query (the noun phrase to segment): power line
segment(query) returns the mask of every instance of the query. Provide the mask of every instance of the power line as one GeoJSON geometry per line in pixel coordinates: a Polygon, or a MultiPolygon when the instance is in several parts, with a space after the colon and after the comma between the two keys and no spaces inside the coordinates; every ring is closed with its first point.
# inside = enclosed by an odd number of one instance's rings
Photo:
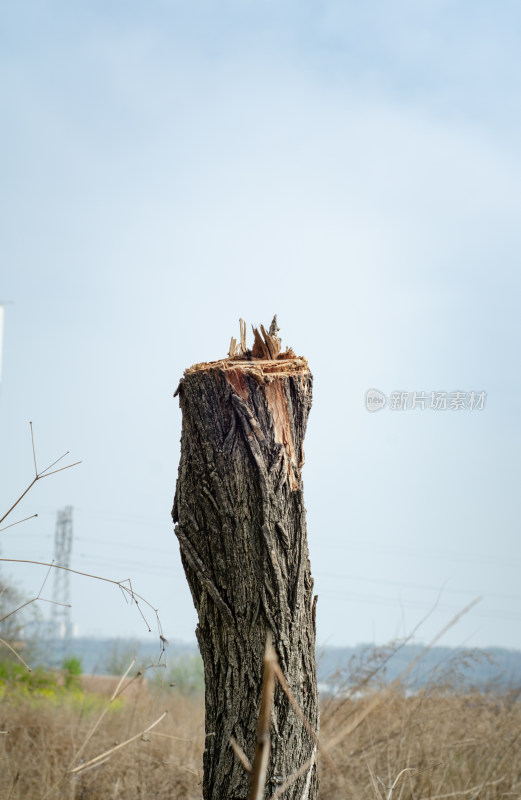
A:
{"type": "MultiPolygon", "coordinates": [[[[401,554],[419,558],[439,558],[445,560],[450,559],[455,561],[463,560],[467,563],[471,562],[489,565],[493,563],[514,566],[521,565],[521,560],[509,557],[501,557],[494,553],[481,553],[457,551],[445,549],[415,547],[396,543],[388,544],[376,541],[355,540],[348,537],[340,539],[333,536],[321,541],[329,546],[352,550],[366,550],[377,553],[401,554]]],[[[143,522],[149,525],[165,527],[173,525],[167,515],[163,518],[142,515],[126,514],[98,509],[75,507],[75,515],[100,518],[108,522],[118,521],[125,522],[143,522]]],[[[113,544],[121,547],[167,553],[168,549],[128,544],[128,542],[117,542],[95,539],[88,537],[75,537],[77,541],[83,541],[108,545],[113,544]]],[[[313,534],[311,530],[310,537],[313,550],[313,534]]]]}
{"type": "MultiPolygon", "coordinates": [[[[389,606],[408,609],[429,610],[434,606],[426,602],[418,601],[410,601],[404,602],[398,598],[345,592],[331,591],[326,589],[321,591],[319,596],[352,600],[352,602],[390,607],[389,606]]],[[[508,619],[517,620],[521,619],[521,613],[484,608],[477,608],[472,611],[473,616],[497,619],[508,619]]],[[[448,613],[454,613],[462,609],[452,606],[442,606],[438,605],[436,610],[448,613]]]]}
{"type": "MultiPolygon", "coordinates": [[[[455,594],[473,595],[476,596],[483,592],[483,588],[479,590],[458,589],[443,586],[435,586],[424,584],[419,584],[381,579],[363,577],[344,574],[317,572],[313,572],[314,578],[332,578],[345,581],[352,581],[366,583],[372,583],[382,585],[395,586],[399,588],[416,589],[455,594]]],[[[521,602],[521,595],[516,595],[500,593],[494,593],[486,592],[486,596],[490,598],[512,600],[521,602]]]]}
{"type": "Polygon", "coordinates": [[[380,542],[373,542],[331,538],[326,541],[322,541],[322,544],[332,547],[338,547],[342,549],[348,549],[369,550],[374,556],[383,553],[394,555],[401,554],[419,558],[437,558],[445,560],[451,559],[455,561],[462,560],[466,563],[472,562],[487,565],[494,563],[499,566],[509,565],[516,568],[521,564],[520,559],[498,556],[494,554],[477,553],[425,548],[416,548],[406,545],[402,545],[394,543],[387,545],[380,542]]]}
{"type": "MultiPolygon", "coordinates": [[[[341,581],[388,586],[392,586],[402,589],[413,589],[437,592],[442,591],[447,594],[476,595],[485,591],[487,598],[521,602],[521,595],[492,592],[487,592],[482,586],[479,590],[454,588],[436,585],[419,584],[392,580],[372,578],[365,576],[317,571],[312,571],[315,579],[320,580],[333,578],[341,581]]],[[[177,564],[168,564],[163,562],[159,564],[143,561],[138,561],[127,559],[122,560],[119,556],[97,556],[91,553],[81,553],[74,554],[74,559],[94,565],[105,565],[136,569],[150,573],[162,574],[164,573],[180,575],[177,564]]],[[[97,543],[113,547],[123,547],[127,550],[135,550],[172,556],[176,553],[175,548],[151,548],[151,547],[111,541],[93,539],[86,537],[75,537],[75,541],[97,543]]],[[[41,560],[45,560],[44,554],[41,560]]]]}

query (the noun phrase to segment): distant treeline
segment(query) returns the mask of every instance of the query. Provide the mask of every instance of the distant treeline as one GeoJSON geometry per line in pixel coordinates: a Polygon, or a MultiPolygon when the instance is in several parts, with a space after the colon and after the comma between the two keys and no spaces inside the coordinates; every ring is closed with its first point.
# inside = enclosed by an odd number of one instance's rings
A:
{"type": "Polygon", "coordinates": [[[480,689],[507,689],[521,687],[521,651],[498,648],[472,649],[435,647],[426,652],[423,645],[393,643],[387,646],[361,645],[354,647],[325,647],[317,651],[318,666],[321,683],[329,685],[333,690],[344,686],[383,685],[388,684],[402,676],[404,685],[412,689],[432,685],[438,687],[445,686],[449,689],[461,690],[473,687],[480,689]]]}
{"type": "MultiPolygon", "coordinates": [[[[470,687],[503,689],[521,687],[521,651],[496,648],[470,650],[436,647],[423,654],[423,645],[394,643],[385,647],[363,644],[352,647],[321,647],[317,649],[318,676],[322,689],[339,690],[345,687],[384,684],[389,683],[404,674],[404,683],[412,688],[433,684],[446,684],[448,688],[461,689],[470,687]]],[[[80,658],[84,674],[122,674],[134,657],[139,667],[178,660],[185,656],[189,658],[198,652],[196,644],[173,640],[163,649],[159,639],[146,640],[75,638],[66,650],[62,641],[39,643],[34,656],[42,665],[53,666],[70,655],[80,658]]]]}

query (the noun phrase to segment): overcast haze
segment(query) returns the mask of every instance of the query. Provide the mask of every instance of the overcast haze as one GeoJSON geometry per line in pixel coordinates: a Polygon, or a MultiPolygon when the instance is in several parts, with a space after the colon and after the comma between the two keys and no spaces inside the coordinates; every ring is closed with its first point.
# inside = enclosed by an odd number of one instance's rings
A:
{"type": "MultiPolygon", "coordinates": [[[[196,621],[170,517],[179,457],[180,410],[172,395],[183,372],[192,363],[224,357],[241,318],[266,325],[277,312],[282,342],[308,358],[314,377],[314,401],[306,436],[304,478],[311,560],[318,599],[318,642],[353,644],[405,635],[432,609],[416,637],[426,641],[477,595],[484,599],[442,639],[448,645],[521,647],[521,555],[519,539],[519,406],[521,147],[521,11],[517,3],[449,2],[229,2],[148,2],[5,2],[0,12],[2,103],[1,249],[0,297],[6,304],[0,408],[0,500],[5,511],[33,477],[29,419],[34,422],[39,466],[45,466],[66,450],[83,464],[38,483],[7,521],[38,512],[38,518],[0,534],[2,557],[52,560],[56,510],[74,506],[73,568],[120,580],[126,577],[157,608],[167,636],[192,640],[196,621]],[[370,387],[385,392],[487,392],[484,410],[385,410],[368,414],[363,398],[370,387]]],[[[114,587],[72,575],[73,618],[81,634],[146,636],[144,623],[114,587]]],[[[2,570],[30,595],[39,591],[45,568],[3,563],[2,570]]]]}

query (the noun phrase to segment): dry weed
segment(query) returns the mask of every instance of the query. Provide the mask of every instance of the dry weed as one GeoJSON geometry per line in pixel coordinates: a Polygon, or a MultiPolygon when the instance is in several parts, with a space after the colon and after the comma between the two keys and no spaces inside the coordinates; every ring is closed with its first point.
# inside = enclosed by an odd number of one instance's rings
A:
{"type": "Polygon", "coordinates": [[[201,701],[190,700],[173,692],[148,696],[146,692],[130,700],[119,699],[105,715],[103,721],[82,752],[79,764],[84,764],[119,745],[147,728],[166,709],[168,713],[159,726],[77,774],[66,771],[87,739],[95,721],[106,706],[106,700],[86,693],[79,702],[78,697],[58,700],[48,697],[20,698],[5,696],[0,703],[0,798],[12,800],[74,798],[133,800],[140,798],[176,798],[191,800],[201,797],[202,755],[204,740],[204,710],[201,701]]]}
{"type": "MultiPolygon", "coordinates": [[[[398,689],[379,689],[357,698],[325,702],[320,738],[336,764],[338,775],[320,758],[320,800],[340,800],[351,797],[361,800],[449,800],[494,800],[521,797],[521,704],[515,694],[501,696],[481,693],[459,694],[434,685],[411,696],[398,689]],[[341,730],[351,731],[330,749],[341,730]]],[[[107,699],[85,693],[80,701],[4,696],[0,701],[0,797],[4,800],[50,799],[85,800],[135,800],[140,798],[201,800],[202,756],[204,745],[204,711],[202,698],[185,698],[175,688],[158,693],[142,690],[111,708],[81,754],[84,764],[144,730],[167,709],[169,713],[153,730],[76,775],[63,773],[85,741],[107,699]]]]}
{"type": "MultiPolygon", "coordinates": [[[[373,693],[359,700],[337,701],[330,706],[330,716],[323,719],[322,737],[326,744],[336,738],[336,732],[360,714],[364,721],[330,751],[352,796],[360,800],[399,798],[406,800],[410,798],[479,798],[483,800],[521,796],[521,704],[508,698],[478,693],[460,695],[432,688],[410,696],[398,690],[385,691],[381,702],[375,703],[373,693]],[[368,716],[363,715],[364,707],[374,702],[374,707],[368,716]]],[[[323,768],[321,776],[321,798],[331,800],[346,796],[344,786],[340,794],[338,777],[332,772],[323,768]]]]}

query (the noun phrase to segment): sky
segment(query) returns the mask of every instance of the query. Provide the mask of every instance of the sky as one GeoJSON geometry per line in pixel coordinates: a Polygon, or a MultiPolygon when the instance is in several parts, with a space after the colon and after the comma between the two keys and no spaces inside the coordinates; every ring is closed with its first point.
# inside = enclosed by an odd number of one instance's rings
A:
{"type": "MultiPolygon", "coordinates": [[[[314,377],[314,397],[305,444],[304,491],[320,645],[380,644],[414,633],[414,641],[429,641],[475,598],[482,598],[441,639],[448,646],[521,648],[521,551],[519,535],[519,391],[521,204],[521,11],[515,2],[284,2],[63,1],[23,0],[0,8],[1,145],[0,296],[5,311],[0,406],[0,502],[5,512],[35,477],[29,424],[32,420],[39,469],[70,450],[63,463],[83,463],[35,484],[3,525],[38,512],[38,517],[0,533],[1,558],[52,561],[57,510],[72,505],[75,524],[71,568],[119,581],[127,578],[158,613],[165,636],[192,641],[197,619],[184,576],[170,515],[177,473],[181,416],[174,390],[187,366],[224,357],[240,322],[268,324],[277,312],[283,345],[307,357],[314,377]],[[433,392],[464,392],[466,409],[429,409],[433,392]],[[387,407],[370,414],[364,401],[369,388],[386,394],[387,407]],[[470,392],[486,393],[484,409],[468,409],[470,392]],[[392,392],[407,393],[407,408],[393,410],[392,392]],[[410,408],[414,391],[427,399],[410,408]]],[[[149,606],[151,631],[114,584],[71,575],[72,619],[81,635],[151,637],[158,633],[149,606]]],[[[41,566],[2,562],[0,572],[29,597],[37,596],[47,571],[41,566]]],[[[53,578],[50,574],[41,597],[53,598],[53,578]]]]}

